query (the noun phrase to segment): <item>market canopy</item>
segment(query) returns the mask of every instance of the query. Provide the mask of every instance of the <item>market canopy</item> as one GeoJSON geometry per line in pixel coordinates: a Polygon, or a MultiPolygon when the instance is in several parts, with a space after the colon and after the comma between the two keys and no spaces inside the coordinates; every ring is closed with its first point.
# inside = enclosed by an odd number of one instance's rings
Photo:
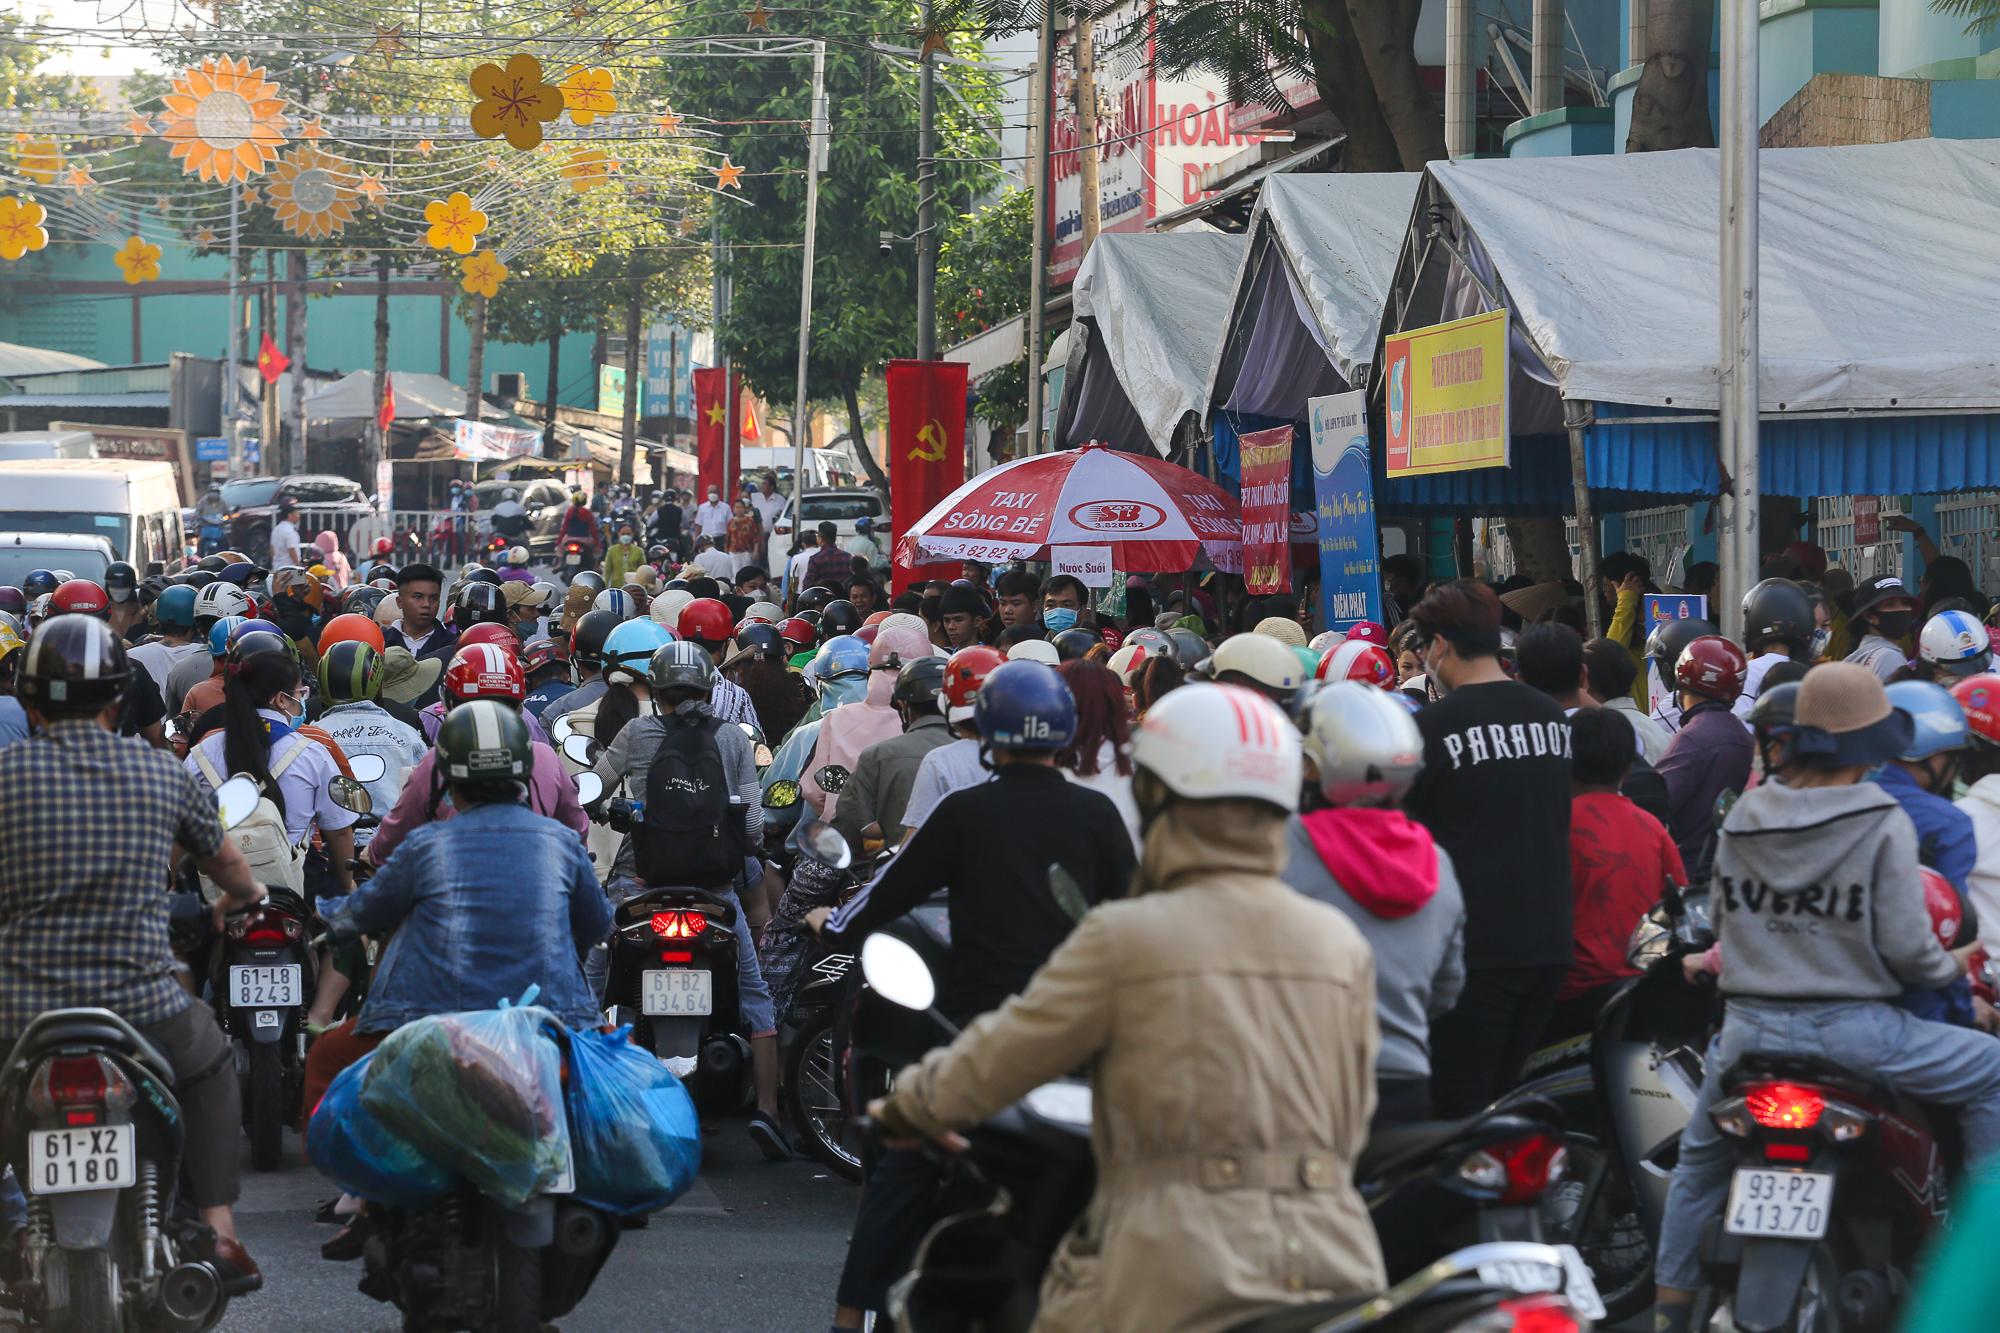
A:
{"type": "Polygon", "coordinates": [[[1129,451],[1149,446],[1163,457],[1172,449],[1175,432],[1186,413],[1203,414],[1207,371],[1244,247],[1242,236],[1201,230],[1166,233],[1102,233],[1093,243],[1073,281],[1075,327],[1091,330],[1080,352],[1074,334],[1056,429],[1060,446],[1098,442],[1129,451]]]}
{"type": "Polygon", "coordinates": [[[68,352],[0,342],[0,378],[58,371],[102,368],[105,363],[68,352]]]}
{"type": "MultiPolygon", "coordinates": [[[[392,370],[388,376],[395,400],[397,420],[463,416],[467,397],[464,387],[435,374],[392,370]]],[[[372,371],[355,371],[304,399],[307,420],[374,419],[380,404],[372,371]]],[[[493,405],[482,403],[482,419],[514,423],[521,419],[493,405]]]]}

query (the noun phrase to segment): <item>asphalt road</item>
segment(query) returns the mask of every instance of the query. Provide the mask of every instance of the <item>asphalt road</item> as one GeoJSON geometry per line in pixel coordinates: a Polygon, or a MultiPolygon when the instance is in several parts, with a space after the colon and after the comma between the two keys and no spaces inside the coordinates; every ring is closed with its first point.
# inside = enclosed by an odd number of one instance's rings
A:
{"type": "MultiPolygon", "coordinates": [[[[830,1324],[833,1295],[859,1190],[808,1159],[766,1164],[744,1134],[742,1121],[728,1120],[705,1138],[703,1171],[690,1191],[643,1230],[626,1231],[586,1300],[560,1324],[571,1333],[672,1333],[818,1333],[830,1324]]],[[[277,1173],[253,1174],[245,1161],[238,1230],[266,1276],[264,1290],[232,1304],[219,1333],[398,1333],[400,1314],[356,1290],[361,1263],[337,1264],[320,1259],[318,1246],[336,1230],[313,1222],[315,1206],[335,1191],[301,1157],[296,1136],[288,1135],[285,1163],[277,1173]]]]}

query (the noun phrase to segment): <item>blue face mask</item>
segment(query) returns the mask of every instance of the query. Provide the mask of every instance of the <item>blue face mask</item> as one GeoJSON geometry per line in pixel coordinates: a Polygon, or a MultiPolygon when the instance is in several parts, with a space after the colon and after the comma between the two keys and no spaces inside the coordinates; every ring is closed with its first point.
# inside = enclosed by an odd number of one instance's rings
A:
{"type": "Polygon", "coordinates": [[[1078,619],[1078,611],[1068,608],[1052,608],[1044,611],[1042,618],[1046,629],[1052,634],[1058,634],[1075,626],[1078,619]]]}

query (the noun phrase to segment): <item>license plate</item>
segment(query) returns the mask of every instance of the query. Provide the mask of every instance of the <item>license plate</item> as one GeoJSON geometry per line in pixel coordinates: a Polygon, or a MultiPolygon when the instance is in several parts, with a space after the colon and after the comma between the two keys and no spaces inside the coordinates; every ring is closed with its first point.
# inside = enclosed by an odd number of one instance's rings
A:
{"type": "Polygon", "coordinates": [[[1480,1265],[1477,1271],[1481,1280],[1491,1285],[1507,1287],[1523,1293],[1561,1290],[1577,1313],[1592,1321],[1602,1320],[1606,1312],[1588,1265],[1574,1245],[1551,1246],[1562,1255],[1563,1265],[1560,1270],[1538,1263],[1507,1261],[1480,1265]]]}
{"type": "Polygon", "coordinates": [[[1787,1170],[1741,1169],[1734,1172],[1725,1218],[1725,1228],[1729,1234],[1800,1239],[1818,1239],[1824,1236],[1828,1225],[1834,1182],[1832,1174],[1787,1170]]]}
{"type": "Polygon", "coordinates": [[[643,973],[642,1012],[648,1016],[688,1017],[710,1015],[713,1008],[713,989],[712,974],[705,970],[660,970],[643,973]]]}
{"type": "Polygon", "coordinates": [[[581,557],[580,553],[572,552],[566,555],[564,564],[571,565],[581,564],[581,557]]]}
{"type": "Polygon", "coordinates": [[[302,1003],[302,967],[296,963],[275,965],[232,965],[229,970],[229,993],[232,1006],[242,1008],[294,1007],[302,1003]]]}
{"type": "Polygon", "coordinates": [[[28,1136],[29,1169],[26,1184],[28,1191],[40,1195],[103,1189],[122,1189],[135,1182],[135,1139],[132,1125],[110,1125],[96,1127],[31,1131],[28,1136]]]}

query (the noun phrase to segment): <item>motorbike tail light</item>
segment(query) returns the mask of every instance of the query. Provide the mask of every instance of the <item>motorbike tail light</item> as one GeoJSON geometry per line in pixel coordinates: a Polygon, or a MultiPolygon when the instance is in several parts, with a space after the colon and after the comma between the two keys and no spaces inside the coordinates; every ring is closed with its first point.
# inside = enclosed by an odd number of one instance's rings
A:
{"type": "Polygon", "coordinates": [[[1742,1100],[1745,1108],[1756,1123],[1768,1129],[1799,1130],[1809,1129],[1819,1122],[1826,1105],[1824,1097],[1818,1090],[1806,1085],[1779,1082],[1753,1085],[1744,1092],[1742,1100]]]}
{"type": "Polygon", "coordinates": [[[88,1055],[79,1057],[57,1057],[47,1060],[37,1072],[30,1084],[27,1101],[31,1112],[48,1116],[59,1108],[98,1108],[125,1109],[134,1101],[134,1090],[121,1069],[106,1056],[88,1055]]]}
{"type": "Polygon", "coordinates": [[[693,961],[693,955],[691,951],[663,951],[660,956],[663,963],[688,963],[693,961]]]}
{"type": "Polygon", "coordinates": [[[1490,1144],[1467,1157],[1458,1167],[1457,1178],[1479,1195],[1508,1204],[1528,1203],[1538,1198],[1565,1173],[1568,1149],[1554,1135],[1534,1134],[1490,1144]]]}
{"type": "Polygon", "coordinates": [[[651,920],[654,933],[662,939],[678,939],[693,940],[707,930],[709,924],[705,914],[695,910],[667,910],[653,913],[651,920]]]}
{"type": "Polygon", "coordinates": [[[1476,1329],[1481,1333],[1579,1333],[1585,1327],[1565,1297],[1551,1293],[1537,1293],[1500,1301],[1491,1314],[1466,1327],[1476,1329]]]}
{"type": "Polygon", "coordinates": [[[227,932],[231,939],[254,944],[282,944],[295,941],[302,937],[303,925],[298,919],[282,912],[270,909],[259,909],[229,922],[227,932]]]}
{"type": "Polygon", "coordinates": [[[1804,1143],[1786,1142],[1769,1142],[1764,1145],[1766,1160],[1775,1161],[1805,1163],[1810,1161],[1812,1151],[1810,1145],[1804,1143]]]}

